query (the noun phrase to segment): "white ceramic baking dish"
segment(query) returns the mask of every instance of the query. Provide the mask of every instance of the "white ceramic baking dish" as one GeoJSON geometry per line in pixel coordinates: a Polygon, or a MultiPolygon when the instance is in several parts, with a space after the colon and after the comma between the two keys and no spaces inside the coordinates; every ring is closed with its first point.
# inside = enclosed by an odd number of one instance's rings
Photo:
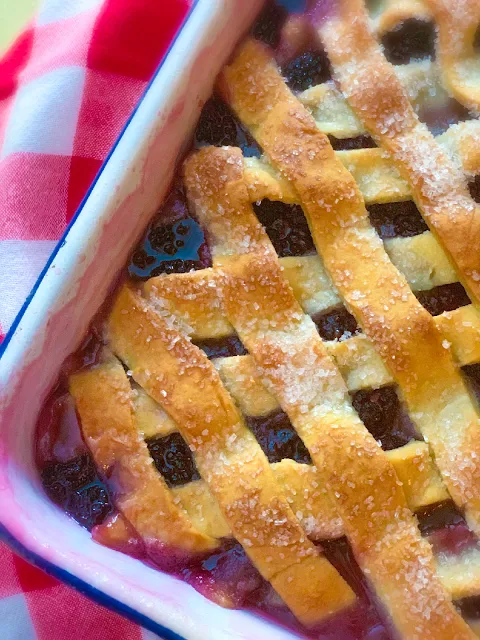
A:
{"type": "Polygon", "coordinates": [[[141,234],[169,186],[179,156],[194,126],[202,104],[211,92],[215,76],[261,6],[263,0],[196,0],[176,40],[110,155],[95,183],[60,242],[1,347],[0,374],[0,525],[4,538],[29,560],[98,601],[120,611],[163,637],[210,640],[274,638],[278,640],[293,638],[292,634],[269,622],[246,612],[225,610],[205,599],[191,587],[132,558],[96,544],[87,532],[50,502],[42,490],[33,460],[34,429],[40,407],[57,376],[61,363],[77,346],[137,239],[141,234]]]}

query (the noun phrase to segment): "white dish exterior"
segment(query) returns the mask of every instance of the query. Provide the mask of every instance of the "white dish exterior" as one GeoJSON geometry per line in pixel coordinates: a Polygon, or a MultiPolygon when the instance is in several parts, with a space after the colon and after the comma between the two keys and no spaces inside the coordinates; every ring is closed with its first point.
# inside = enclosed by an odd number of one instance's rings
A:
{"type": "Polygon", "coordinates": [[[55,381],[62,362],[79,344],[92,318],[104,300],[117,274],[124,265],[136,238],[140,236],[168,188],[179,156],[194,126],[202,104],[211,92],[214,78],[262,4],[261,0],[197,0],[169,53],[56,251],[15,323],[16,328],[7,338],[0,364],[0,527],[9,542],[29,559],[102,603],[121,611],[165,638],[185,638],[189,640],[252,640],[262,637],[285,640],[294,636],[274,624],[243,611],[225,610],[204,598],[187,584],[147,566],[135,559],[95,543],[89,533],[50,502],[42,489],[33,459],[34,428],[42,402],[55,381]]]}

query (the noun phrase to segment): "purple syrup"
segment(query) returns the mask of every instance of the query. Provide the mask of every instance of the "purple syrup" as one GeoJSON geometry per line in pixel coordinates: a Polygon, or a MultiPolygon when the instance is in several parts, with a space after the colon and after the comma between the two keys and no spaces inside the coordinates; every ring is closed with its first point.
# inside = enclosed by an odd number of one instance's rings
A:
{"type": "Polygon", "coordinates": [[[175,187],[149,227],[140,245],[133,254],[128,269],[129,275],[134,278],[144,280],[165,273],[178,273],[207,268],[211,265],[211,257],[204,233],[199,224],[189,213],[185,195],[181,187],[175,187]]]}
{"type": "Polygon", "coordinates": [[[363,640],[390,640],[391,638],[386,622],[380,614],[380,610],[374,594],[367,583],[364,575],[357,563],[347,538],[341,538],[336,540],[322,541],[321,546],[327,559],[331,562],[356,593],[359,599],[357,603],[347,612],[343,612],[320,627],[325,636],[319,635],[321,639],[325,637],[334,639],[351,640],[359,638],[363,640]]]}
{"type": "Polygon", "coordinates": [[[389,386],[376,389],[361,390],[352,394],[352,403],[363,423],[376,440],[380,442],[383,449],[388,450],[395,449],[404,445],[414,439],[420,439],[413,424],[409,418],[405,408],[401,402],[394,387],[389,386]]]}
{"type": "Polygon", "coordinates": [[[289,458],[301,463],[307,464],[311,464],[312,462],[308,451],[292,425],[287,415],[282,410],[277,410],[265,416],[255,417],[247,417],[247,423],[267,457],[270,463],[280,462],[282,459],[289,458]]]}
{"type": "Polygon", "coordinates": [[[314,314],[312,318],[322,339],[327,341],[347,339],[362,332],[353,315],[349,313],[345,307],[337,307],[326,312],[314,314]]]}
{"type": "Polygon", "coordinates": [[[329,135],[330,144],[335,151],[340,151],[355,150],[367,148],[376,148],[377,146],[375,142],[371,136],[367,135],[363,135],[357,136],[353,138],[337,138],[333,135],[329,135]]]}
{"type": "Polygon", "coordinates": [[[427,58],[435,59],[436,28],[433,22],[412,18],[404,21],[391,31],[387,32],[382,38],[382,44],[385,50],[385,54],[388,60],[394,64],[399,65],[407,64],[413,60],[427,58]]]}
{"type": "Polygon", "coordinates": [[[472,304],[463,286],[459,282],[437,286],[427,291],[416,292],[416,296],[420,302],[432,316],[436,316],[448,311],[452,311],[458,308],[472,304]]]}
{"type": "Polygon", "coordinates": [[[207,339],[200,341],[196,341],[195,344],[206,353],[207,357],[211,359],[244,355],[248,353],[242,342],[237,335],[225,336],[227,337],[207,339]]]}
{"type": "Polygon", "coordinates": [[[315,246],[303,211],[300,206],[267,200],[263,200],[253,205],[257,217],[265,229],[279,257],[300,256],[315,253],[315,246]]]}
{"type": "Polygon", "coordinates": [[[433,548],[434,554],[443,553],[457,555],[467,549],[478,546],[478,541],[474,534],[470,531],[464,518],[453,502],[454,501],[447,501],[430,506],[421,511],[416,513],[422,535],[427,537],[433,548]]]}
{"type": "Polygon", "coordinates": [[[233,540],[226,540],[217,551],[200,562],[193,562],[185,568],[180,570],[180,576],[206,597],[224,606],[235,608],[247,608],[255,606],[256,602],[262,601],[265,595],[271,588],[255,568],[240,545],[233,540]]]}
{"type": "Polygon", "coordinates": [[[422,233],[428,230],[428,227],[414,202],[408,201],[369,205],[367,208],[369,213],[370,220],[379,235],[383,239],[387,239],[397,237],[411,237],[422,233]]]}
{"type": "Polygon", "coordinates": [[[179,432],[162,437],[151,438],[147,441],[147,445],[156,467],[163,477],[169,487],[180,486],[199,479],[200,477],[191,451],[179,432]]]}
{"type": "Polygon", "coordinates": [[[240,545],[234,541],[225,541],[218,551],[200,562],[192,563],[180,572],[180,576],[202,594],[224,606],[247,609],[271,618],[296,632],[302,637],[317,640],[390,640],[391,637],[375,608],[371,594],[346,540],[342,540],[325,542],[325,554],[356,592],[360,599],[352,606],[322,623],[314,629],[308,630],[301,626],[271,587],[256,570],[240,545]]]}

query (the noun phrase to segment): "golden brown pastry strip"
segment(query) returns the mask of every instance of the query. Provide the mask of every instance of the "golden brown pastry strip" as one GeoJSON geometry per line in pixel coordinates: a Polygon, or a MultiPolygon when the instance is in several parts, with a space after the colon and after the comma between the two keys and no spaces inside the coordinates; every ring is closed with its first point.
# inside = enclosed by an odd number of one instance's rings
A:
{"type": "Polygon", "coordinates": [[[107,325],[112,349],[131,368],[133,378],[162,406],[175,421],[194,454],[199,471],[216,499],[233,534],[262,575],[268,580],[298,618],[306,625],[314,624],[354,601],[354,594],[335,569],[305,536],[270,468],[268,461],[221,382],[218,374],[203,352],[192,344],[165,316],[157,313],[129,288],[123,286],[116,299],[107,325]]]}
{"type": "Polygon", "coordinates": [[[130,383],[120,362],[112,356],[107,355],[102,363],[88,370],[84,370],[71,376],[69,384],[80,417],[82,432],[97,466],[105,475],[113,492],[115,504],[146,543],[148,550],[160,557],[162,552],[173,555],[176,550],[191,553],[198,553],[215,549],[217,541],[196,529],[184,511],[174,502],[171,492],[155,468],[146,445],[137,428],[135,420],[130,383]]]}
{"type": "MultiPolygon", "coordinates": [[[[223,75],[226,95],[241,119],[248,125],[271,160],[291,182],[300,197],[315,243],[334,284],[398,383],[414,421],[433,449],[436,461],[449,492],[458,505],[465,510],[468,521],[473,530],[480,532],[480,421],[462,378],[431,317],[414,296],[404,279],[390,261],[381,242],[371,226],[362,197],[353,179],[336,157],[326,136],[319,131],[310,115],[287,88],[270,55],[262,45],[249,40],[223,75]]],[[[388,93],[378,101],[388,101],[388,93]]],[[[375,109],[380,122],[382,113],[375,109]]]]}
{"type": "MultiPolygon", "coordinates": [[[[410,199],[412,195],[412,190],[407,180],[401,176],[392,158],[381,148],[366,148],[347,151],[336,151],[335,154],[353,176],[367,204],[394,202],[410,199]]],[[[298,203],[298,195],[287,180],[263,158],[245,158],[245,174],[252,202],[266,198],[293,204],[298,203]]],[[[464,172],[468,175],[480,174],[480,120],[471,120],[451,127],[436,140],[452,159],[455,163],[461,163],[464,172]]]]}
{"type": "MultiPolygon", "coordinates": [[[[152,304],[163,313],[172,313],[180,319],[185,331],[196,341],[233,335],[234,329],[225,316],[217,286],[218,275],[212,268],[200,271],[151,278],[144,284],[144,289],[152,304]],[[207,320],[203,322],[204,312],[207,320]]],[[[404,274],[413,290],[422,291],[455,281],[455,274],[430,231],[411,238],[396,238],[385,242],[385,248],[394,265],[404,274]]],[[[341,299],[332,287],[331,281],[317,255],[289,257],[279,259],[284,274],[304,312],[310,315],[326,311],[341,304],[341,299]]],[[[472,304],[434,317],[433,321],[442,334],[442,343],[451,349],[452,354],[459,367],[480,361],[480,314],[472,304]]],[[[394,379],[386,370],[371,344],[363,334],[339,343],[327,343],[327,348],[342,369],[346,366],[346,372],[355,372],[362,384],[346,381],[350,392],[359,388],[383,386],[394,379]]]]}
{"type": "MultiPolygon", "coordinates": [[[[186,162],[185,181],[188,196],[201,223],[207,228],[213,247],[214,267],[219,270],[221,293],[227,316],[251,354],[270,392],[276,397],[311,453],[322,485],[327,487],[340,515],[357,560],[390,614],[397,629],[408,637],[437,638],[470,637],[467,627],[455,610],[444,588],[436,578],[432,552],[427,542],[421,538],[393,467],[385,454],[363,425],[350,404],[345,384],[318,335],[311,319],[304,315],[283,274],[277,257],[266,234],[254,216],[243,175],[243,161],[240,150],[229,148],[209,148],[196,153],[186,162]],[[238,221],[242,224],[242,237],[231,241],[238,221]],[[411,608],[411,603],[420,596],[425,607],[411,608]],[[246,245],[245,237],[256,239],[252,245],[246,245]],[[440,619],[445,631],[439,633],[440,619]],[[223,250],[229,238],[228,251],[223,250]]],[[[273,104],[261,94],[256,102],[259,111],[269,111],[273,104]]],[[[276,99],[282,99],[282,87],[277,85],[274,91],[276,99]]],[[[242,90],[250,92],[250,75],[249,85],[241,84],[242,90]]],[[[272,86],[267,75],[265,81],[267,88],[272,86]]]]}

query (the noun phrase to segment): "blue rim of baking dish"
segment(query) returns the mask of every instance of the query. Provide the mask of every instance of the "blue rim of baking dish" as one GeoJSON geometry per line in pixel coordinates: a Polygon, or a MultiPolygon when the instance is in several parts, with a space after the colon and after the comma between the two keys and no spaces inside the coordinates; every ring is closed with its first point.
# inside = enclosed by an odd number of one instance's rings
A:
{"type": "Polygon", "coordinates": [[[22,544],[6,529],[4,525],[0,524],[0,540],[2,540],[20,556],[30,563],[63,583],[68,585],[108,609],[120,614],[134,623],[158,635],[164,640],[186,640],[185,638],[127,605],[65,570],[46,560],[36,553],[29,550],[22,544]]]}
{"type": "MultiPolygon", "coordinates": [[[[66,584],[103,606],[121,615],[135,623],[167,640],[186,640],[185,638],[120,601],[95,587],[32,551],[13,536],[4,525],[0,523],[0,539],[25,560],[53,577],[66,584]]],[[[38,288],[61,248],[64,244],[71,229],[80,214],[111,157],[120,142],[137,111],[165,63],[178,38],[194,10],[201,0],[194,0],[162,59],[102,164],[76,211],[56,245],[0,345],[0,359],[4,353],[38,288]]],[[[300,10],[305,7],[305,0],[276,0],[290,11],[300,10]]]]}

